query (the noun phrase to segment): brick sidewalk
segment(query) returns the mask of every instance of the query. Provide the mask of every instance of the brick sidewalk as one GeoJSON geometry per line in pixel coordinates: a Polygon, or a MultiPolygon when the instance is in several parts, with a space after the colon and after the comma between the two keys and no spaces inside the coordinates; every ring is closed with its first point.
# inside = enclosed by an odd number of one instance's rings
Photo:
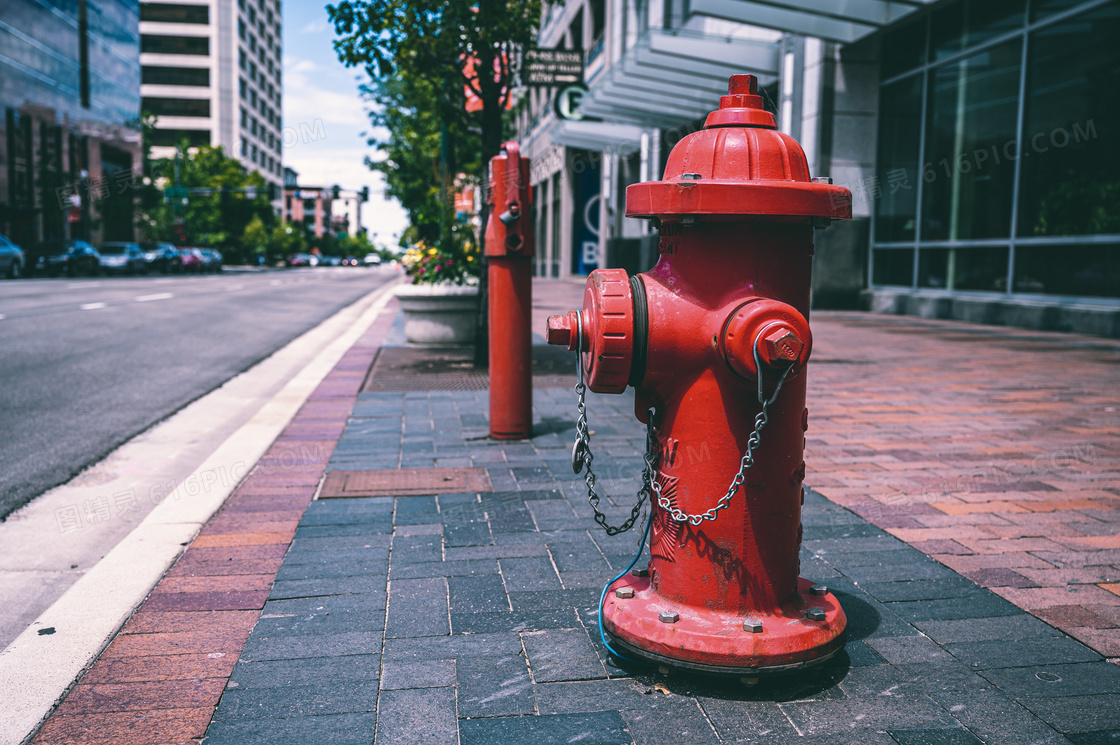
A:
{"type": "MultiPolygon", "coordinates": [[[[249,743],[633,744],[750,742],[885,745],[1111,742],[1120,728],[1120,668],[1021,608],[1058,625],[1055,607],[1075,615],[1067,629],[1107,654],[1116,637],[1115,611],[1117,482],[1114,373],[1120,345],[1098,340],[856,314],[817,314],[810,380],[809,487],[804,512],[803,574],[832,588],[850,617],[847,650],[816,671],[750,688],[614,667],[596,635],[596,603],[601,585],[632,559],[634,536],[607,537],[591,522],[585,487],[568,465],[576,404],[570,388],[535,389],[535,437],[527,443],[488,440],[485,391],[357,392],[389,319],[385,315],[320,387],[267,457],[301,445],[330,456],[326,470],[470,467],[486,469],[493,492],[310,500],[325,468],[321,461],[288,472],[259,467],[206,528],[46,723],[33,741],[139,745],[249,743]],[[1067,602],[1078,593],[1092,593],[1091,602],[1067,602]],[[972,478],[979,462],[990,476],[972,478]]],[[[630,512],[644,438],[628,395],[591,397],[588,404],[602,489],[612,523],[630,512]]],[[[537,281],[533,330],[540,335],[545,315],[579,306],[583,288],[574,282],[537,281]]]]}
{"type": "Polygon", "coordinates": [[[1120,342],[1094,338],[853,313],[818,313],[812,317],[815,343],[808,387],[810,415],[807,485],[981,585],[1078,638],[1109,657],[1120,657],[1120,366],[1120,342]]]}

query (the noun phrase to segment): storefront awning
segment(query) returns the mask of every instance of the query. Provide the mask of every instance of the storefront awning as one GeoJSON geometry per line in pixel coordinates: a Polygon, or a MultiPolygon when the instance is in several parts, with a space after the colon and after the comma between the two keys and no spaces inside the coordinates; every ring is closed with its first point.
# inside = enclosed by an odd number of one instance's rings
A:
{"type": "Polygon", "coordinates": [[[728,20],[841,43],[853,42],[885,26],[893,23],[935,0],[761,0],[690,0],[690,14],[728,20]]]}
{"type": "Polygon", "coordinates": [[[779,45],[775,42],[719,37],[692,32],[651,29],[593,84],[581,104],[581,114],[609,121],[664,128],[671,128],[700,119],[718,105],[718,97],[726,93],[728,76],[740,73],[755,73],[764,85],[775,79],[778,73],[779,45]]]}
{"type": "Polygon", "coordinates": [[[629,155],[639,150],[641,146],[642,128],[633,125],[604,122],[570,121],[559,121],[549,133],[552,143],[568,147],[608,152],[624,156],[629,155]]]}

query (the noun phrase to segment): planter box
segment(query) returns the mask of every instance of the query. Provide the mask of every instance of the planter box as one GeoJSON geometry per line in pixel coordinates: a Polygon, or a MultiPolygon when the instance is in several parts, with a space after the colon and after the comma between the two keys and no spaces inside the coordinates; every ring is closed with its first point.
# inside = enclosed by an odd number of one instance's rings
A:
{"type": "Polygon", "coordinates": [[[466,285],[432,284],[414,285],[400,285],[395,291],[404,317],[406,338],[410,343],[431,346],[458,345],[470,344],[474,341],[479,293],[479,287],[466,285]]]}

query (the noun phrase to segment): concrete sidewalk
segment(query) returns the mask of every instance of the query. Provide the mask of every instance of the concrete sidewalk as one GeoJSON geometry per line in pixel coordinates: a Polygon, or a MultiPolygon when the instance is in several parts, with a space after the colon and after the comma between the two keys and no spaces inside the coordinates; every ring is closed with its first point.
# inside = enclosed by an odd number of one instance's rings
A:
{"type": "MultiPolygon", "coordinates": [[[[1120,668],[1104,658],[1117,656],[1120,479],[1116,422],[1119,344],[1094,339],[857,314],[816,314],[810,380],[810,421],[802,573],[835,591],[850,619],[847,650],[818,671],[747,687],[615,666],[604,654],[596,626],[598,591],[633,558],[636,535],[608,538],[592,522],[582,479],[572,475],[569,463],[576,398],[567,386],[535,389],[535,437],[526,443],[489,441],[485,390],[427,390],[420,374],[412,391],[358,392],[379,346],[397,339],[387,315],[343,361],[276,445],[40,729],[35,743],[371,743],[867,743],[1106,743],[1120,738],[1120,668]],[[483,480],[467,491],[403,484],[387,496],[332,498],[323,483],[376,493],[374,480],[354,473],[439,469],[483,480]],[[289,465],[282,454],[302,445],[324,458],[289,465]]],[[[617,523],[633,503],[644,437],[628,395],[590,397],[587,405],[607,512],[617,523]]],[[[580,305],[581,284],[544,280],[535,283],[534,330],[543,329],[543,316],[580,305]]]]}

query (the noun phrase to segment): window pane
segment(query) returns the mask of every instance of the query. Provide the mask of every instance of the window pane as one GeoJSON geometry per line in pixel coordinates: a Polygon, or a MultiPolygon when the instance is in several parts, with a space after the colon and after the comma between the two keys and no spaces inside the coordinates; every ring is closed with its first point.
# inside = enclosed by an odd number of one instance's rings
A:
{"type": "Polygon", "coordinates": [[[210,99],[148,97],[143,97],[142,102],[142,111],[159,116],[210,117],[210,99]]]}
{"type": "Polygon", "coordinates": [[[1021,41],[1015,40],[930,71],[930,85],[926,148],[922,176],[925,181],[921,240],[958,240],[1008,237],[1010,228],[1014,165],[1007,153],[1015,154],[1015,149],[1021,41]]]}
{"type": "Polygon", "coordinates": [[[1083,15],[1032,34],[1028,48],[1028,73],[1018,227],[1019,236],[1104,234],[1120,232],[1120,109],[1117,94],[1120,79],[1120,3],[1113,3],[1092,13],[1083,15]]]}
{"type": "Polygon", "coordinates": [[[209,86],[209,68],[162,67],[145,65],[142,69],[142,83],[149,84],[175,85],[186,86],[197,86],[204,87],[209,86]]]}
{"type": "Polygon", "coordinates": [[[920,120],[922,75],[917,75],[881,88],[878,170],[883,175],[881,184],[882,196],[875,201],[876,215],[875,240],[880,242],[914,240],[915,234],[917,184],[919,178],[920,120]]]}
{"type": "Polygon", "coordinates": [[[1032,0],[1031,9],[1032,21],[1040,19],[1053,14],[1056,12],[1071,8],[1085,1],[1083,0],[1032,0]]]}
{"type": "Polygon", "coordinates": [[[205,5],[156,3],[140,3],[140,21],[179,23],[204,24],[209,24],[209,7],[205,5]]]}
{"type": "Polygon", "coordinates": [[[145,34],[141,36],[141,52],[150,53],[205,55],[209,55],[209,38],[204,36],[172,36],[145,34]]]}
{"type": "Polygon", "coordinates": [[[995,37],[1022,27],[1024,20],[1024,0],[960,0],[934,11],[932,18],[930,46],[932,62],[938,60],[995,37]]]}
{"type": "Polygon", "coordinates": [[[1120,297],[1120,245],[1024,246],[1019,244],[1016,248],[1015,267],[1015,292],[1042,293],[1075,296],[1120,297]]]}
{"type": "Polygon", "coordinates": [[[908,287],[912,285],[912,274],[914,253],[912,249],[877,249],[873,252],[873,269],[872,284],[879,285],[899,285],[908,287]]]}
{"type": "Polygon", "coordinates": [[[882,66],[882,78],[887,79],[920,65],[924,59],[926,42],[926,20],[919,20],[889,31],[884,35],[881,54],[882,66]]]}
{"type": "Polygon", "coordinates": [[[1007,286],[1008,247],[985,247],[981,248],[924,248],[920,250],[918,286],[938,289],[1006,292],[1007,286]]]}

